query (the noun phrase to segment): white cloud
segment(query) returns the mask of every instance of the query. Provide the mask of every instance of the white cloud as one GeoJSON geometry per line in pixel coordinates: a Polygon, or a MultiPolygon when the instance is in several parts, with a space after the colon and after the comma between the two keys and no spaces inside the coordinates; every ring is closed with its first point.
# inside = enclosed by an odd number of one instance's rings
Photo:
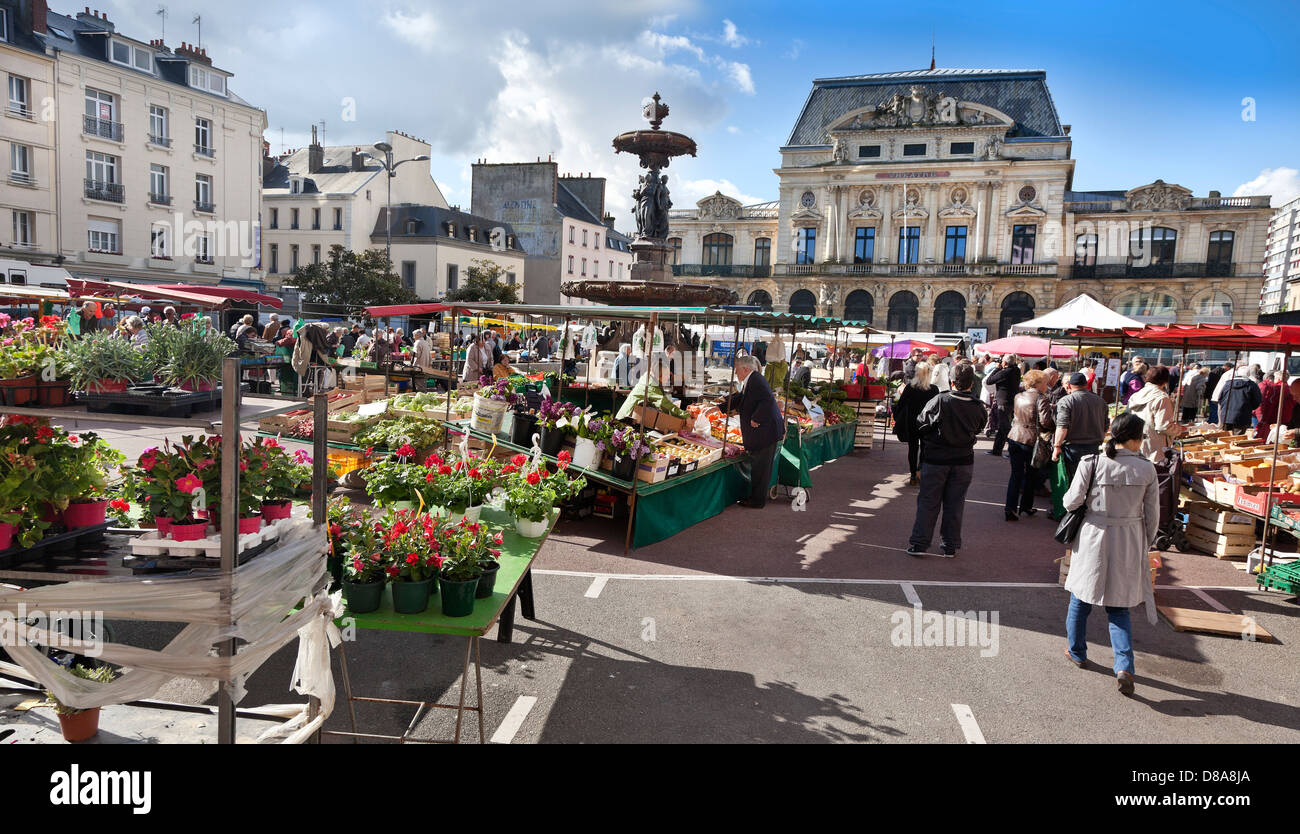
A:
{"type": "Polygon", "coordinates": [[[676,208],[689,208],[694,206],[699,200],[718,192],[738,200],[744,205],[764,202],[772,198],[757,197],[741,193],[739,188],[727,179],[716,180],[706,178],[690,180],[681,180],[674,189],[674,203],[676,208]]]}
{"type": "Polygon", "coordinates": [[[1293,168],[1279,167],[1272,169],[1263,169],[1257,177],[1241,185],[1233,192],[1233,196],[1272,195],[1271,205],[1276,208],[1295,198],[1300,196],[1300,172],[1293,168]]]}
{"type": "Polygon", "coordinates": [[[790,60],[794,60],[798,59],[804,43],[801,39],[795,38],[792,42],[790,50],[784,53],[784,57],[790,60]]]}
{"type": "Polygon", "coordinates": [[[741,133],[740,128],[734,125],[729,125],[726,129],[728,133],[735,135],[741,133]]]}
{"type": "Polygon", "coordinates": [[[398,38],[416,47],[426,53],[433,51],[438,30],[437,23],[431,11],[425,11],[417,15],[398,10],[393,10],[384,15],[383,22],[398,38]]]}
{"type": "Polygon", "coordinates": [[[719,59],[719,65],[722,66],[740,91],[751,96],[755,94],[755,88],[749,65],[737,62],[729,62],[719,59]]]}
{"type": "Polygon", "coordinates": [[[723,42],[727,45],[733,48],[737,48],[750,44],[749,39],[739,34],[736,26],[730,19],[724,19],[723,22],[724,27],[723,42]]]}

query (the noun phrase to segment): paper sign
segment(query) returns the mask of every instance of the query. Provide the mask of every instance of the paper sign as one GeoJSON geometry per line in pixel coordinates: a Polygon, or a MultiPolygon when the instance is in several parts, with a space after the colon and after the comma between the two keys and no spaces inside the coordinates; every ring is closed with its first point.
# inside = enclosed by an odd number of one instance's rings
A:
{"type": "Polygon", "coordinates": [[[1119,383],[1120,365],[1120,359],[1116,358],[1112,358],[1107,361],[1107,368],[1105,380],[1105,386],[1117,387],[1119,383]]]}
{"type": "Polygon", "coordinates": [[[377,402],[361,404],[358,408],[357,413],[362,416],[374,416],[382,414],[387,411],[388,404],[385,400],[377,402]]]}

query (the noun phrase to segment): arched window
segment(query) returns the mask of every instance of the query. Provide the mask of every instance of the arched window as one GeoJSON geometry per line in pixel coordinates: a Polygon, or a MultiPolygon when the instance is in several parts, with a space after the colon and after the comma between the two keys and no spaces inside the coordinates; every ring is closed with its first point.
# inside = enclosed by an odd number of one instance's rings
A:
{"type": "Polygon", "coordinates": [[[772,311],[772,299],[769,293],[760,289],[750,293],[745,304],[752,306],[756,306],[765,311],[772,311]]]}
{"type": "Polygon", "coordinates": [[[964,297],[956,291],[946,291],[936,298],[932,329],[936,332],[953,333],[965,333],[965,311],[966,303],[964,297]]]}
{"type": "Polygon", "coordinates": [[[1177,235],[1177,231],[1168,227],[1139,228],[1131,233],[1129,262],[1130,266],[1140,268],[1174,263],[1177,235]]]}
{"type": "Polygon", "coordinates": [[[1098,239],[1097,234],[1081,234],[1076,237],[1074,267],[1092,267],[1096,265],[1098,239]]]}
{"type": "Polygon", "coordinates": [[[1234,311],[1234,303],[1231,296],[1221,291],[1214,291],[1200,298],[1195,307],[1195,315],[1197,322],[1223,324],[1232,322],[1234,311]]]}
{"type": "Polygon", "coordinates": [[[843,317],[846,321],[857,322],[872,323],[874,310],[873,309],[874,300],[870,293],[864,290],[853,290],[846,296],[843,317]]]}
{"type": "Polygon", "coordinates": [[[771,239],[766,237],[760,237],[755,239],[754,266],[768,266],[771,262],[771,239]]]}
{"type": "Polygon", "coordinates": [[[916,295],[909,291],[904,290],[896,293],[890,298],[887,320],[887,329],[897,331],[916,331],[918,324],[918,313],[919,301],[916,295]]]}
{"type": "Polygon", "coordinates": [[[667,244],[671,250],[671,265],[676,265],[680,264],[681,260],[682,242],[680,238],[675,237],[667,239],[667,244]]]}
{"type": "Polygon", "coordinates": [[[1177,316],[1177,301],[1170,295],[1159,292],[1151,293],[1134,292],[1121,296],[1117,301],[1115,307],[1117,312],[1144,323],[1164,324],[1175,323],[1177,316]]]}
{"type": "Polygon", "coordinates": [[[1226,277],[1232,275],[1232,257],[1235,234],[1231,231],[1218,230],[1210,233],[1207,257],[1207,277],[1226,277]]]}
{"type": "Polygon", "coordinates": [[[1002,302],[999,326],[999,337],[1005,337],[1013,325],[1033,318],[1035,303],[1032,296],[1022,291],[1017,291],[1009,294],[1002,302]]]}
{"type": "Polygon", "coordinates": [[[704,236],[703,241],[703,265],[730,265],[732,261],[733,238],[730,234],[722,233],[715,233],[704,236]]]}
{"type": "Polygon", "coordinates": [[[816,299],[813,293],[806,289],[800,289],[791,295],[789,303],[789,312],[793,314],[808,315],[816,315],[816,299]]]}

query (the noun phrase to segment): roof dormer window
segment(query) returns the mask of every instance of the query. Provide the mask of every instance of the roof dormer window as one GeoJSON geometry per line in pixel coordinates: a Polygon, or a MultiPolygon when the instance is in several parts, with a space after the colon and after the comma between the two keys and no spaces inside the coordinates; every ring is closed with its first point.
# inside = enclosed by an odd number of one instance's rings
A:
{"type": "Polygon", "coordinates": [[[190,87],[222,96],[226,96],[225,77],[215,72],[200,67],[190,66],[190,87]]]}
{"type": "Polygon", "coordinates": [[[454,223],[450,222],[444,223],[447,235],[447,236],[453,238],[456,236],[455,227],[454,223]]]}
{"type": "Polygon", "coordinates": [[[417,233],[419,228],[420,222],[418,219],[408,219],[406,222],[406,234],[413,235],[417,233]]]}
{"type": "Polygon", "coordinates": [[[302,178],[299,176],[291,176],[289,184],[291,194],[298,194],[302,193],[302,178]]]}
{"type": "Polygon", "coordinates": [[[117,39],[110,41],[109,59],[114,63],[134,68],[147,73],[153,74],[153,54],[148,50],[117,39]]]}

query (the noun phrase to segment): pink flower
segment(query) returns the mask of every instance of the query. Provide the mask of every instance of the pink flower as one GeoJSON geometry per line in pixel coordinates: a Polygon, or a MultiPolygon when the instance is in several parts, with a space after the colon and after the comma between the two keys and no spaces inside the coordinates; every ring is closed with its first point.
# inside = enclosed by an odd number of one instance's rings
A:
{"type": "Polygon", "coordinates": [[[84,441],[79,435],[73,434],[69,434],[66,439],[69,445],[75,448],[81,447],[84,441]]]}
{"type": "Polygon", "coordinates": [[[185,494],[192,494],[202,486],[202,480],[197,477],[191,472],[182,478],[176,480],[175,483],[178,489],[185,494]]]}

